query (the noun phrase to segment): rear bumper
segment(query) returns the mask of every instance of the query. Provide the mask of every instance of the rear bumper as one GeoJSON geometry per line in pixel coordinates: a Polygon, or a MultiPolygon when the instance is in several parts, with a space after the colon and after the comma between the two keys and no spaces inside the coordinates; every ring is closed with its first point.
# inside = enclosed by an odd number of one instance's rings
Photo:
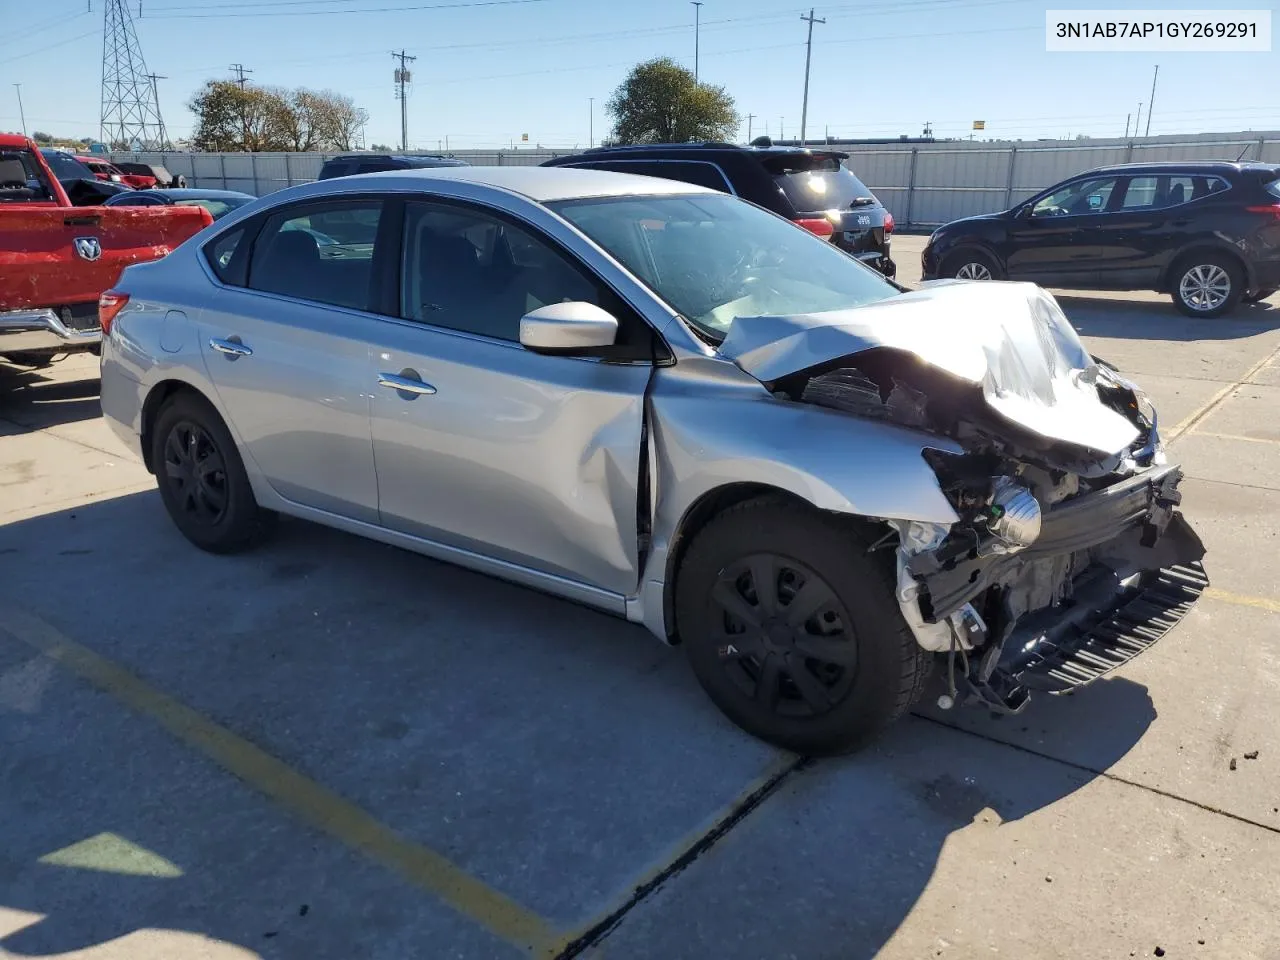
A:
{"type": "Polygon", "coordinates": [[[1260,290],[1280,287],[1280,259],[1255,261],[1253,265],[1254,281],[1255,287],[1260,290]]]}
{"type": "Polygon", "coordinates": [[[100,326],[78,326],[70,308],[63,308],[63,314],[51,308],[33,308],[21,310],[0,311],[0,353],[38,351],[73,351],[91,349],[99,345],[102,339],[100,326]]]}

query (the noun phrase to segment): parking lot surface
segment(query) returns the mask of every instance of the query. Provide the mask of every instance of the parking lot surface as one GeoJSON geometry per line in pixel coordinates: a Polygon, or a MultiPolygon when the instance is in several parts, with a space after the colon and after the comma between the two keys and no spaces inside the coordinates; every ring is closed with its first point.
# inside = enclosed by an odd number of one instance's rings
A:
{"type": "MultiPolygon", "coordinates": [[[[95,357],[74,358],[39,373],[0,367],[0,957],[169,958],[366,958],[572,956],[607,958],[1111,957],[1280,958],[1280,435],[1280,297],[1216,321],[1192,321],[1155,294],[1059,296],[1090,349],[1139,381],[1155,398],[1172,455],[1186,470],[1183,507],[1206,542],[1212,587],[1181,627],[1125,668],[1070,698],[1038,698],[1022,716],[1000,720],[924,704],[875,746],[847,759],[807,762],[751,739],[724,720],[695,684],[679,650],[661,647],[637,627],[479,575],[301,522],[285,522],[269,545],[241,557],[211,557],[190,546],[167,519],[149,476],[99,420],[95,357]]],[[[916,279],[923,237],[895,240],[902,280],[916,279]]]]}

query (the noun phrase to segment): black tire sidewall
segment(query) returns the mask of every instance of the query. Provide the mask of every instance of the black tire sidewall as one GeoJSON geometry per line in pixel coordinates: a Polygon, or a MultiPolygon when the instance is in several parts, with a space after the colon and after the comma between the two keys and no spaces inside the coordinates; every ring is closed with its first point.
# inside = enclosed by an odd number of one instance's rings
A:
{"type": "Polygon", "coordinates": [[[1215,253],[1200,254],[1181,257],[1171,274],[1170,292],[1173,301],[1178,310],[1187,316],[1205,319],[1212,319],[1225,315],[1235,308],[1244,296],[1244,272],[1239,263],[1231,257],[1215,253]],[[1219,307],[1208,311],[1196,310],[1184,301],[1180,293],[1181,281],[1189,270],[1202,265],[1215,265],[1224,269],[1231,280],[1231,290],[1226,300],[1219,307]]]}
{"type": "Polygon", "coordinates": [[[161,497],[172,520],[185,537],[202,549],[216,553],[234,552],[251,544],[260,532],[262,518],[235,442],[217,411],[203,398],[184,391],[167,401],[158,414],[152,432],[151,462],[154,468],[161,497]],[[222,458],[227,478],[228,506],[226,513],[215,526],[197,523],[181,509],[164,467],[164,446],[171,432],[180,422],[190,422],[201,427],[209,434],[222,458]]]}
{"type": "Polygon", "coordinates": [[[712,700],[733,722],[757,737],[802,754],[840,753],[855,748],[893,721],[903,710],[904,658],[921,655],[903,619],[885,572],[866,558],[864,544],[849,530],[807,509],[781,504],[763,504],[748,510],[735,509],[722,514],[700,531],[681,564],[676,583],[676,627],[698,680],[712,700]],[[858,666],[853,685],[837,706],[818,717],[796,718],[781,716],[758,708],[725,673],[709,630],[709,594],[723,569],[742,556],[768,551],[801,562],[827,581],[847,609],[858,650],[858,666]]]}

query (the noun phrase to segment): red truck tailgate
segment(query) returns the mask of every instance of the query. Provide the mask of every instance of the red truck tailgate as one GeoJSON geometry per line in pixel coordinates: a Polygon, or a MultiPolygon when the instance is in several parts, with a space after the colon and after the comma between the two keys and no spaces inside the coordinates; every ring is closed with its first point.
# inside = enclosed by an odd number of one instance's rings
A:
{"type": "Polygon", "coordinates": [[[0,209],[0,311],[97,301],[99,294],[117,281],[122,270],[130,264],[160,259],[212,221],[207,211],[198,207],[167,206],[162,208],[100,207],[57,208],[37,207],[0,209]]]}

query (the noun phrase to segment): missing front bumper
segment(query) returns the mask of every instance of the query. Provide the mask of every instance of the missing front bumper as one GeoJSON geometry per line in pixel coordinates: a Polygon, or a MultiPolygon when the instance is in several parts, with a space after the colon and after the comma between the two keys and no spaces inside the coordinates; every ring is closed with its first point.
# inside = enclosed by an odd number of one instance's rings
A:
{"type": "Polygon", "coordinates": [[[963,678],[970,699],[1001,713],[1020,713],[1034,691],[1063,695],[1094,682],[1146,651],[1182,621],[1210,583],[1203,566],[1204,546],[1181,514],[1173,514],[1157,544],[1145,545],[1141,529],[1133,529],[1106,547],[1105,562],[1095,563],[1073,581],[1070,600],[1052,608],[1029,613],[1018,621],[1003,643],[994,644],[978,659],[969,662],[963,678]]]}

